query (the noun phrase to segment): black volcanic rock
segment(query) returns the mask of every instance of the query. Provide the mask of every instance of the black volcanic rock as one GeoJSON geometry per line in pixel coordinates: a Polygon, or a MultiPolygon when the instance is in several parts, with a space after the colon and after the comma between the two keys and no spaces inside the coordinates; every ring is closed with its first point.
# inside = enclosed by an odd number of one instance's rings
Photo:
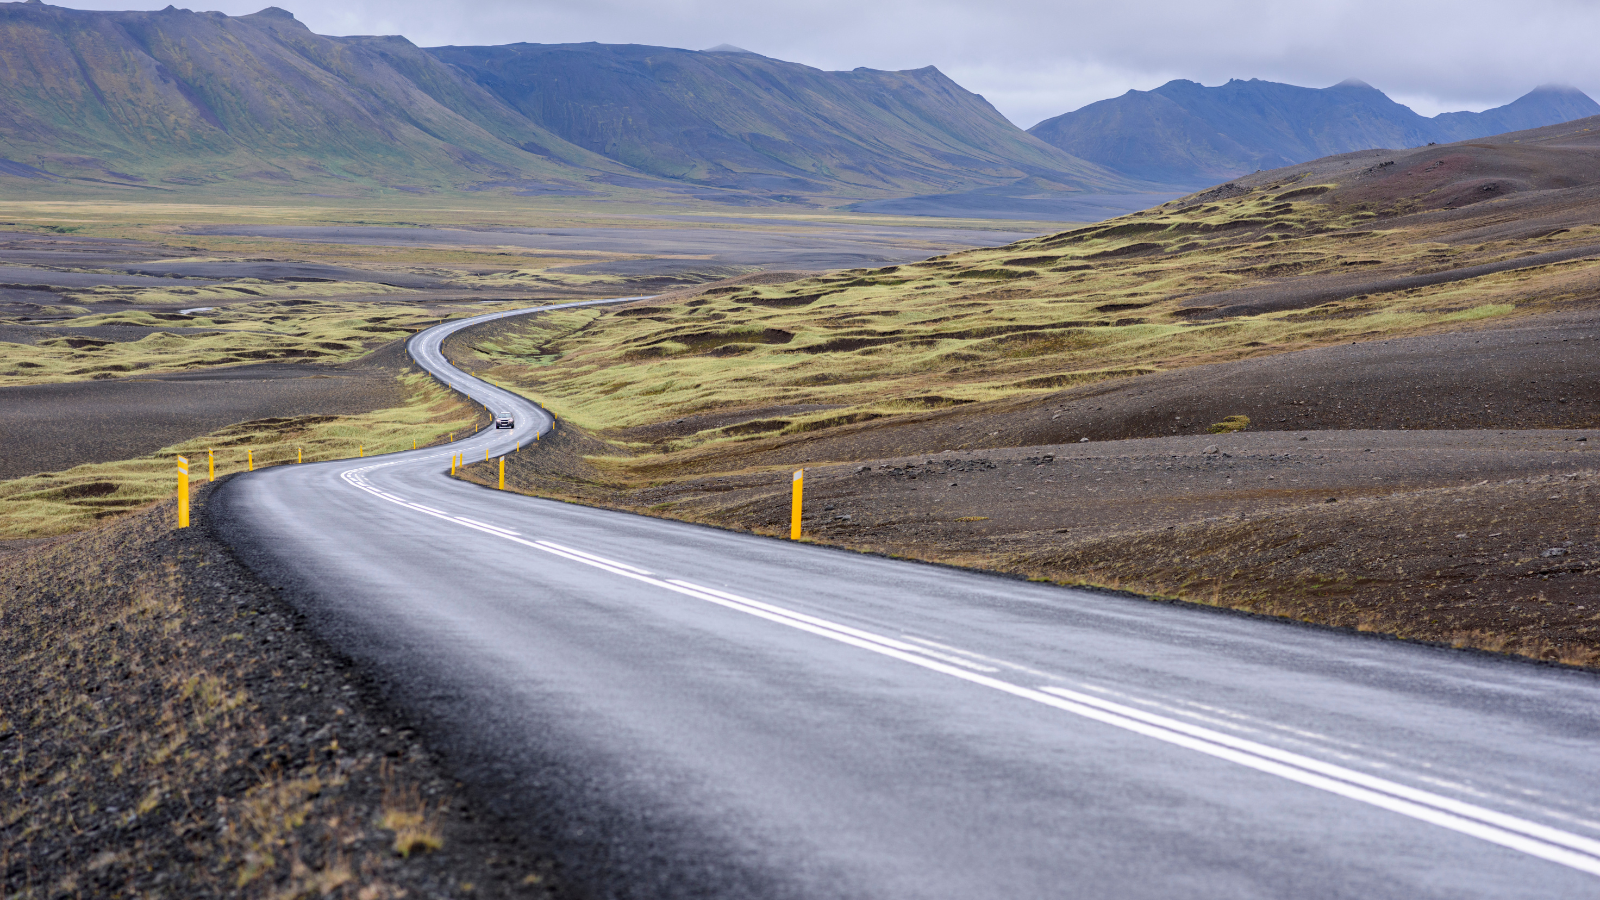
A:
{"type": "Polygon", "coordinates": [[[1322,90],[1254,80],[1233,80],[1217,88],[1177,79],[1149,92],[1133,91],[1039,123],[1029,133],[1069,153],[1136,179],[1199,187],[1250,173],[1348,152],[1376,148],[1400,148],[1465,140],[1511,131],[1544,126],[1600,113],[1600,106],[1576,88],[1542,86],[1511,104],[1479,113],[1459,112],[1424,118],[1363,82],[1351,80],[1322,90]]]}

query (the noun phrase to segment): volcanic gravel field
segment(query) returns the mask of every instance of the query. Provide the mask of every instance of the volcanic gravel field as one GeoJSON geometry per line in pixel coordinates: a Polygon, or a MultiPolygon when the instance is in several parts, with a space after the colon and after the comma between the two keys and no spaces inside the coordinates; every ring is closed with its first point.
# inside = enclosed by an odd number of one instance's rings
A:
{"type": "Polygon", "coordinates": [[[397,343],[345,367],[308,364],[260,364],[145,377],[0,388],[0,434],[7,450],[0,458],[0,480],[65,469],[77,465],[134,458],[235,423],[271,418],[313,415],[351,415],[403,405],[405,392],[396,378],[403,362],[401,345],[397,343]]]}

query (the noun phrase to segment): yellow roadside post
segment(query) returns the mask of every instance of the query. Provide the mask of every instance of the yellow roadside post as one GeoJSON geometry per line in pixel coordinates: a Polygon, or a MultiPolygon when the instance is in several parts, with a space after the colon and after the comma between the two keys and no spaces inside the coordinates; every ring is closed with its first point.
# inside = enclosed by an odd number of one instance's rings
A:
{"type": "Polygon", "coordinates": [[[364,445],[358,443],[358,457],[364,457],[364,445]]]}
{"type": "Polygon", "coordinates": [[[253,471],[253,450],[247,450],[247,471],[253,471]]]}
{"type": "Polygon", "coordinates": [[[501,491],[505,489],[505,460],[503,456],[499,460],[499,480],[498,487],[501,491]]]}
{"type": "Polygon", "coordinates": [[[417,441],[414,437],[413,444],[413,450],[417,450],[417,441]]]}
{"type": "Polygon", "coordinates": [[[189,495],[189,478],[188,461],[186,457],[179,455],[177,459],[178,479],[178,528],[187,528],[190,524],[189,495]]]}
{"type": "Polygon", "coordinates": [[[451,459],[451,474],[453,477],[456,473],[456,458],[454,454],[452,454],[451,459]]]}
{"type": "Polygon", "coordinates": [[[489,452],[487,448],[485,448],[485,461],[489,461],[489,452]]]}
{"type": "Polygon", "coordinates": [[[801,517],[802,511],[803,477],[804,472],[803,468],[793,472],[792,485],[791,518],[790,540],[799,540],[801,535],[801,517]]]}
{"type": "Polygon", "coordinates": [[[303,448],[297,447],[297,464],[303,463],[303,448]]]}
{"type": "Polygon", "coordinates": [[[452,431],[449,435],[449,442],[453,442],[453,433],[452,431]]]}
{"type": "Polygon", "coordinates": [[[214,450],[208,450],[208,482],[215,480],[215,469],[214,450]]]}

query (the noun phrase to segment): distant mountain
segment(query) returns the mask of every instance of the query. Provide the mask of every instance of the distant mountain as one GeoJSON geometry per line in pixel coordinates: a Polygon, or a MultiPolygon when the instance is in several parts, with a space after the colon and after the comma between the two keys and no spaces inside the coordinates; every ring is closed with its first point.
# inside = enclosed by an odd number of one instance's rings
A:
{"type": "Polygon", "coordinates": [[[466,73],[479,85],[541,127],[582,148],[654,175],[704,184],[797,193],[920,194],[992,187],[1033,177],[1066,189],[1129,189],[1135,182],[1074,158],[1016,128],[981,97],[960,87],[934,67],[898,72],[859,68],[849,72],[830,72],[770,58],[727,45],[700,52],[648,46],[587,44],[546,45],[526,43],[491,47],[439,47],[428,52],[466,73]]]}
{"type": "Polygon", "coordinates": [[[802,196],[830,202],[1027,186],[1027,190],[1119,190],[1136,183],[1031,137],[936,70],[826,72],[725,46],[702,52],[599,44],[420,49],[402,37],[323,37],[277,7],[241,17],[168,8],[158,12],[74,11],[32,1],[0,4],[0,180],[105,182],[150,191],[225,184],[230,191],[362,192],[385,187],[403,190],[482,189],[541,194],[641,189],[736,202],[768,202],[802,196]]]}
{"type": "Polygon", "coordinates": [[[1600,113],[1600,105],[1573,87],[1543,86],[1510,104],[1480,113],[1460,112],[1424,118],[1363,82],[1352,80],[1320,90],[1251,79],[1209,88],[1191,81],[1175,80],[1149,92],[1133,91],[1039,123],[1028,133],[1077,157],[1093,162],[1131,178],[1196,187],[1212,184],[1255,171],[1290,165],[1334,154],[1374,148],[1407,148],[1434,142],[1451,142],[1563,122],[1600,113]]]}
{"type": "Polygon", "coordinates": [[[400,38],[327,38],[313,34],[287,12],[273,7],[241,18],[169,8],[158,12],[86,12],[30,2],[0,4],[0,157],[44,173],[153,187],[239,181],[273,185],[305,180],[429,187],[487,178],[583,179],[593,172],[625,169],[546,132],[452,69],[400,38]]]}
{"type": "Polygon", "coordinates": [[[1600,113],[1600,105],[1580,90],[1569,86],[1545,85],[1504,106],[1486,110],[1480,113],[1464,112],[1444,113],[1430,119],[1439,128],[1437,142],[1468,140],[1507,132],[1527,130],[1566,122],[1600,113]]]}

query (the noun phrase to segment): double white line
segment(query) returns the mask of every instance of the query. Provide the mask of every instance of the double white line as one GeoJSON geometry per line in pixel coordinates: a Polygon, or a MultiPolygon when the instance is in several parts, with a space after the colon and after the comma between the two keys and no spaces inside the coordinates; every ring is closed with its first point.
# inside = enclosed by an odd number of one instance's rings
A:
{"type": "Polygon", "coordinates": [[[992,677],[997,668],[779,606],[677,579],[663,578],[641,568],[545,540],[530,540],[511,530],[452,515],[398,498],[371,486],[360,473],[379,466],[370,466],[345,472],[343,478],[361,490],[419,512],[601,570],[900,661],[1036,703],[1399,814],[1594,875],[1600,875],[1600,841],[1254,741],[1053,685],[1030,687],[992,677]]]}

